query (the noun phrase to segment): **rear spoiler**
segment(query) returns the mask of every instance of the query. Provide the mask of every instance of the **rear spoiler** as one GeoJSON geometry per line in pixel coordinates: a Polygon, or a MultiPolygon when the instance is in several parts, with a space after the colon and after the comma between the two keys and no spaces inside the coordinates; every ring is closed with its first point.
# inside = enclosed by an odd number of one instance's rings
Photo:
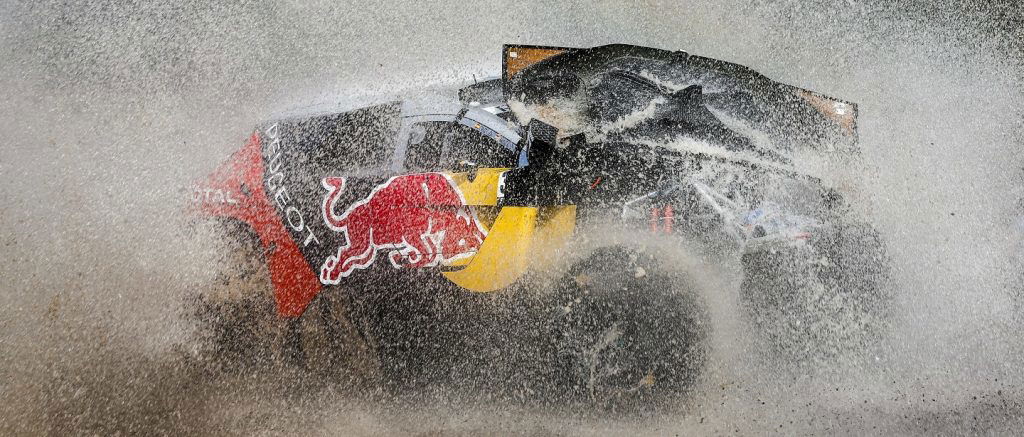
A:
{"type": "Polygon", "coordinates": [[[780,112],[784,112],[783,118],[803,120],[799,124],[809,124],[832,125],[827,130],[835,132],[843,141],[835,146],[837,151],[857,153],[857,125],[858,109],[855,103],[772,80],[752,69],[741,65],[715,59],[692,55],[682,51],[672,51],[621,44],[608,45],[591,48],[506,44],[502,51],[502,67],[501,88],[506,101],[513,96],[513,89],[529,81],[520,75],[526,70],[541,63],[547,64],[539,69],[556,70],[563,67],[556,64],[572,65],[584,70],[598,68],[604,63],[619,57],[632,57],[680,63],[685,68],[697,69],[716,75],[728,77],[742,92],[758,96],[765,105],[762,109],[776,108],[780,112]],[[566,61],[543,62],[566,54],[566,61]]]}
{"type": "Polygon", "coordinates": [[[508,96],[507,84],[510,77],[530,66],[552,57],[579,49],[574,48],[531,45],[511,45],[505,44],[502,51],[502,74],[500,79],[489,79],[463,87],[458,92],[459,100],[465,104],[477,103],[486,106],[507,102],[508,96]]]}
{"type": "Polygon", "coordinates": [[[552,57],[572,51],[580,50],[575,48],[548,46],[528,45],[507,45],[503,45],[502,56],[502,78],[503,82],[507,82],[509,78],[526,68],[532,65],[552,57]]]}

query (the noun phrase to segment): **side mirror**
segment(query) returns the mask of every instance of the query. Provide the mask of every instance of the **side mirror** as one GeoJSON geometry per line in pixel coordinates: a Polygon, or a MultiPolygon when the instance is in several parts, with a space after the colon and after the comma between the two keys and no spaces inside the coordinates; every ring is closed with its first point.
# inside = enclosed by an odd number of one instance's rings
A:
{"type": "Polygon", "coordinates": [[[541,121],[534,119],[529,122],[527,132],[525,143],[525,149],[528,165],[532,166],[541,167],[546,165],[555,151],[558,129],[541,121]]]}

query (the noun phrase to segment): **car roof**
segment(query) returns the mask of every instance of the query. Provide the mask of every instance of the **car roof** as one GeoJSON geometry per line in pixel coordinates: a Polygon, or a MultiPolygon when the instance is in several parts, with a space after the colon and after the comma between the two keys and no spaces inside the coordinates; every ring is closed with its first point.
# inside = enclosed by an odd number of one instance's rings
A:
{"type": "Polygon", "coordinates": [[[305,117],[335,113],[342,113],[378,105],[401,102],[403,115],[437,114],[457,113],[465,106],[458,101],[457,90],[433,90],[405,91],[401,94],[371,94],[367,95],[349,94],[321,94],[301,100],[302,105],[283,105],[282,109],[271,111],[270,120],[305,117]]]}

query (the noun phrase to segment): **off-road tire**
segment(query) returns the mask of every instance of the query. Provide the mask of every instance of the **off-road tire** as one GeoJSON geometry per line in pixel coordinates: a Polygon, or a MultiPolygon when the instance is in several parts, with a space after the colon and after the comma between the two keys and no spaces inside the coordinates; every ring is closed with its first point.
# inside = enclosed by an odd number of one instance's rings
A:
{"type": "Polygon", "coordinates": [[[808,246],[749,253],[743,256],[744,278],[741,287],[741,297],[747,317],[761,342],[761,349],[764,354],[799,369],[869,359],[867,352],[876,344],[887,326],[890,301],[887,286],[889,272],[884,243],[876,230],[866,223],[847,222],[812,240],[808,246]]]}
{"type": "Polygon", "coordinates": [[[667,274],[650,254],[622,247],[605,247],[572,267],[561,281],[555,298],[556,304],[549,314],[549,332],[553,340],[554,372],[548,379],[560,382],[570,404],[592,409],[629,413],[655,409],[685,395],[697,381],[706,358],[707,315],[693,289],[680,274],[667,274]]]}
{"type": "Polygon", "coordinates": [[[281,366],[294,357],[294,349],[288,342],[290,329],[286,320],[277,317],[269,273],[258,237],[249,228],[233,222],[224,222],[220,224],[222,232],[219,267],[214,281],[187,298],[186,316],[195,322],[196,350],[202,362],[226,371],[235,371],[256,367],[281,366]]]}
{"type": "Polygon", "coordinates": [[[362,386],[378,379],[379,363],[372,345],[349,319],[348,307],[341,293],[324,292],[317,296],[300,318],[294,319],[282,318],[277,314],[274,293],[263,247],[255,234],[249,227],[237,222],[221,223],[223,234],[223,261],[215,282],[192,296],[186,308],[191,319],[195,321],[197,350],[201,360],[222,370],[235,371],[257,368],[289,369],[316,375],[321,382],[341,382],[351,386],[362,386]]]}

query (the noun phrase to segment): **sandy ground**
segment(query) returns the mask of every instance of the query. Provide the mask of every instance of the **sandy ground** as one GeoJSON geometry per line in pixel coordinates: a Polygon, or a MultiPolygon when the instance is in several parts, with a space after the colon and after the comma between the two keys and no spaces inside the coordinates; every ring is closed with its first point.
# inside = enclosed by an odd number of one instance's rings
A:
{"type": "Polygon", "coordinates": [[[4,2],[0,12],[0,248],[0,434],[419,435],[516,434],[520,435],[882,434],[1013,434],[1024,425],[1024,365],[1013,291],[1019,287],[1019,205],[1024,104],[1022,12],[1019,4],[902,2],[892,5],[851,0],[836,6],[830,2],[730,3],[600,2],[592,6],[495,2],[404,5],[302,1],[208,5],[204,2],[4,2]],[[266,113],[328,96],[347,102],[378,93],[400,94],[418,84],[444,85],[499,73],[499,45],[508,42],[576,46],[623,42],[686,51],[745,64],[775,79],[858,102],[865,169],[861,208],[881,229],[892,254],[897,317],[872,364],[799,375],[749,360],[741,327],[726,323],[734,294],[728,273],[721,278],[715,305],[720,309],[719,352],[697,394],[678,414],[634,420],[576,416],[471,400],[451,400],[406,408],[376,396],[352,398],[343,387],[324,385],[295,374],[259,371],[238,375],[216,373],[187,361],[190,325],[181,318],[183,296],[211,281],[216,245],[186,237],[180,211],[188,182],[221,161],[266,113]]]}

